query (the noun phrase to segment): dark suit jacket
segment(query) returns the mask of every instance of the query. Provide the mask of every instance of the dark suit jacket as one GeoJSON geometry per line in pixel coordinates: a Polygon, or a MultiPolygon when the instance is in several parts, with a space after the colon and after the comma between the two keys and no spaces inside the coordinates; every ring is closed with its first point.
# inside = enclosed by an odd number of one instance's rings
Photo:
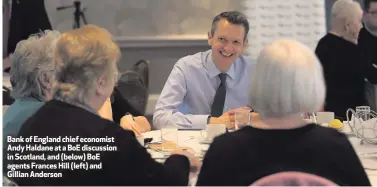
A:
{"type": "Polygon", "coordinates": [[[356,44],[350,42],[342,38],[329,33],[320,40],[316,48],[315,52],[319,59],[323,67],[325,82],[326,80],[326,91],[325,110],[334,112],[336,116],[346,121],[346,111],[350,108],[354,109],[358,106],[362,106],[366,104],[366,100],[364,92],[365,90],[365,78],[368,78],[372,82],[377,82],[377,75],[372,72],[372,66],[365,58],[360,51],[356,44]]]}
{"type": "Polygon", "coordinates": [[[201,170],[197,182],[197,186],[248,186],[260,178],[276,173],[286,171],[295,171],[313,174],[330,180],[341,186],[369,186],[371,185],[359,159],[348,139],[346,135],[334,129],[322,127],[316,124],[309,124],[300,128],[279,130],[280,129],[259,129],[251,126],[245,127],[240,130],[217,137],[211,145],[205,156],[201,170]]]}
{"type": "MultiPolygon", "coordinates": [[[[365,62],[369,68],[368,67],[370,76],[375,75],[377,75],[377,69],[375,68],[377,65],[377,37],[372,35],[369,31],[364,28],[362,28],[359,34],[358,45],[359,48],[362,55],[365,60],[365,62]]],[[[370,78],[369,82],[376,84],[377,84],[376,80],[372,78],[370,78]]]]}
{"type": "MultiPolygon", "coordinates": [[[[34,136],[43,137],[60,137],[101,138],[114,138],[114,142],[100,143],[70,143],[66,142],[42,144],[42,145],[61,146],[62,150],[46,151],[39,152],[35,151],[26,151],[21,154],[32,154],[39,155],[44,152],[46,158],[50,155],[55,155],[61,153],[68,155],[73,154],[93,154],[100,153],[100,160],[75,161],[76,163],[87,162],[90,164],[102,164],[102,169],[82,170],[56,169],[37,169],[21,170],[19,171],[50,172],[62,172],[62,178],[11,178],[20,185],[47,185],[51,186],[60,185],[68,186],[72,185],[79,186],[86,186],[99,185],[103,186],[118,185],[141,185],[145,186],[152,185],[188,185],[189,162],[186,157],[179,155],[174,155],[167,159],[164,165],[157,162],[152,158],[145,148],[140,145],[134,136],[133,132],[122,129],[119,125],[110,121],[103,119],[97,115],[86,110],[57,100],[53,100],[48,102],[37,111],[34,116],[30,117],[24,124],[19,132],[19,136],[26,137],[34,136]],[[69,144],[76,145],[76,144],[94,146],[105,148],[109,146],[116,146],[117,151],[75,151],[63,150],[63,146],[68,148],[69,144]]],[[[15,163],[30,164],[33,162],[40,164],[57,164],[62,162],[58,160],[35,161],[29,160],[15,161],[15,163]]],[[[22,143],[23,146],[31,143],[22,143]]],[[[42,143],[34,143],[39,146],[42,143]]]]}
{"type": "Polygon", "coordinates": [[[376,54],[377,48],[377,37],[372,35],[365,27],[360,30],[358,41],[358,46],[363,50],[361,51],[369,55],[370,55],[371,60],[373,60],[373,62],[377,63],[377,52],[376,54]]]}

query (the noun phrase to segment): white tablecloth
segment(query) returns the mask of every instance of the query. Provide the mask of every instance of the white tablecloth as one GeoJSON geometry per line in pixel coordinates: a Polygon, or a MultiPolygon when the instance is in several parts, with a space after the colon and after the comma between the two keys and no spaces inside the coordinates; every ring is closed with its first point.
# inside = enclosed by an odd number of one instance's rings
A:
{"type": "MultiPolygon", "coordinates": [[[[195,151],[195,155],[200,159],[202,158],[210,145],[201,143],[201,135],[200,131],[178,131],[178,142],[179,146],[186,146],[191,148],[195,151]]],[[[377,162],[376,155],[373,155],[375,158],[367,157],[372,155],[365,155],[359,156],[363,164],[366,168],[371,168],[375,170],[366,169],[369,178],[373,186],[377,186],[377,162]]],[[[350,140],[355,149],[358,154],[372,153],[377,151],[377,146],[375,145],[366,144],[360,145],[360,141],[356,137],[350,136],[350,140]]],[[[161,139],[161,132],[157,130],[153,131],[147,132],[143,134],[145,138],[153,138],[153,142],[160,143],[161,139]]],[[[147,150],[151,153],[152,157],[159,161],[163,162],[166,158],[166,154],[151,150],[147,150]]],[[[196,180],[197,174],[190,177],[190,184],[195,184],[196,180]]]]}

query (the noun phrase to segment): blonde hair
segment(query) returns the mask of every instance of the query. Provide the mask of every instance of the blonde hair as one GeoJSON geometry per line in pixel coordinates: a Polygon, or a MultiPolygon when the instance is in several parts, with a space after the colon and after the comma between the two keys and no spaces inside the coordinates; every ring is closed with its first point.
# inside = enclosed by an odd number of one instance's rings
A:
{"type": "Polygon", "coordinates": [[[287,40],[283,39],[274,41],[265,47],[261,52],[256,63],[252,69],[249,96],[249,105],[264,117],[282,117],[307,112],[313,112],[318,111],[324,102],[325,96],[325,84],[321,65],[318,59],[311,49],[303,44],[293,40],[287,40]]]}
{"type": "Polygon", "coordinates": [[[57,48],[56,53],[58,66],[61,66],[60,70],[57,74],[57,82],[55,87],[54,98],[58,98],[67,101],[76,103],[89,104],[89,100],[95,93],[95,82],[101,75],[105,74],[109,86],[114,85],[117,72],[116,63],[120,57],[120,50],[118,45],[112,41],[112,36],[107,30],[94,25],[86,25],[81,28],[70,31],[62,34],[57,43],[57,48]]]}

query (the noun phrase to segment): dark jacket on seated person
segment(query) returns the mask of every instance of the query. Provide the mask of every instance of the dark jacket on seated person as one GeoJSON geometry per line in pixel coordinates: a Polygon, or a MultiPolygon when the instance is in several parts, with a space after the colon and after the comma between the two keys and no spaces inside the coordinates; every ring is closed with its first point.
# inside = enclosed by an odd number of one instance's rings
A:
{"type": "Polygon", "coordinates": [[[299,128],[282,130],[264,129],[259,129],[249,126],[235,132],[222,135],[218,137],[214,140],[205,156],[197,184],[201,186],[248,186],[257,180],[268,175],[284,171],[295,171],[308,173],[323,177],[341,186],[369,186],[371,185],[358,157],[346,136],[336,130],[319,126],[315,124],[310,124],[299,128]]]}
{"type": "Polygon", "coordinates": [[[377,76],[375,68],[373,68],[372,64],[361,51],[361,49],[355,44],[331,33],[329,33],[319,40],[315,53],[316,53],[323,67],[325,81],[326,83],[326,97],[324,110],[334,112],[336,117],[346,120],[346,113],[349,108],[354,109],[358,106],[363,106],[367,104],[365,93],[365,77],[372,83],[377,83],[377,76]]]}
{"type": "MultiPolygon", "coordinates": [[[[46,161],[36,160],[28,160],[14,161],[14,163],[23,164],[31,164],[34,162],[43,166],[47,164],[55,164],[52,169],[42,169],[34,168],[22,170],[18,169],[20,171],[29,173],[29,177],[9,177],[20,185],[36,185],[40,186],[44,185],[53,186],[57,185],[68,186],[72,185],[79,186],[83,185],[88,186],[97,185],[101,186],[122,185],[160,185],[158,186],[169,185],[182,186],[188,184],[189,167],[189,161],[186,157],[179,155],[174,155],[167,159],[164,165],[157,162],[153,159],[144,147],[139,144],[132,131],[128,131],[123,129],[117,124],[102,118],[86,109],[75,106],[57,100],[53,100],[48,102],[37,111],[33,116],[26,121],[20,130],[19,135],[25,138],[32,136],[55,138],[60,137],[62,138],[60,143],[35,143],[36,145],[47,146],[61,146],[61,150],[45,151],[23,151],[23,155],[33,154],[38,155],[45,154],[46,161]],[[74,154],[78,155],[87,154],[84,156],[100,154],[100,160],[77,160],[73,161],[49,160],[47,156],[60,154],[60,158],[62,153],[69,155],[74,154]],[[75,138],[105,138],[109,139],[114,138],[114,142],[103,143],[99,142],[95,143],[91,142],[82,143],[72,142],[62,142],[65,136],[75,138]],[[68,164],[66,169],[61,169],[57,168],[59,163],[70,163],[73,162],[78,163],[101,164],[99,169],[79,169],[71,170],[71,164],[68,164]],[[42,178],[30,177],[31,171],[49,173],[58,172],[62,172],[62,177],[48,177],[42,178]],[[80,143],[82,151],[68,150],[70,144],[74,146],[80,143]],[[84,150],[82,149],[90,147],[104,149],[95,151],[84,150]],[[111,146],[116,146],[116,151],[104,151],[111,146]]],[[[31,143],[20,143],[24,146],[31,143]]]]}

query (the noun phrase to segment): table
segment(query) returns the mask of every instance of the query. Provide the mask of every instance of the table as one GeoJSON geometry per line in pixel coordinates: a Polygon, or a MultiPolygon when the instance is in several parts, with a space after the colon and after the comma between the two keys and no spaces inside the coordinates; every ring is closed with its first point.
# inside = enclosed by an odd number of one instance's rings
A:
{"type": "MultiPolygon", "coordinates": [[[[200,143],[202,139],[201,136],[201,132],[197,130],[179,130],[178,133],[178,142],[179,146],[183,146],[192,148],[195,152],[196,158],[202,159],[209,147],[209,144],[200,143]]],[[[373,186],[377,186],[377,162],[376,155],[369,155],[365,154],[366,155],[360,155],[359,157],[364,166],[375,170],[366,169],[366,172],[373,186]],[[374,158],[369,157],[374,156],[374,158]]],[[[377,146],[375,145],[366,144],[360,145],[360,141],[354,136],[349,136],[349,140],[358,154],[370,153],[377,152],[377,146]]],[[[143,134],[145,138],[153,138],[153,143],[161,143],[161,133],[158,129],[157,130],[144,133],[143,134]]],[[[167,155],[161,152],[148,149],[148,151],[154,159],[160,162],[164,162],[167,157],[167,155]]],[[[198,173],[190,175],[190,185],[195,185],[198,173]]]]}

